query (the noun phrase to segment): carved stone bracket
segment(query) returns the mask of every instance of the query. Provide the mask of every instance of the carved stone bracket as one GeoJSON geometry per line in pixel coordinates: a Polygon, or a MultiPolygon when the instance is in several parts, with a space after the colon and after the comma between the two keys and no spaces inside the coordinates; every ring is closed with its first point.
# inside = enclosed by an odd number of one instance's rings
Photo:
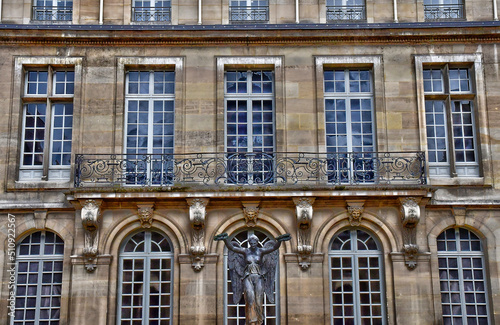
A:
{"type": "Polygon", "coordinates": [[[98,253],[99,230],[101,218],[101,212],[100,208],[103,200],[84,200],[81,212],[81,216],[85,239],[84,240],[84,246],[83,255],[85,263],[85,267],[88,272],[93,272],[96,267],[96,260],[98,253]]]}
{"type": "Polygon", "coordinates": [[[417,258],[419,251],[418,245],[416,243],[416,227],[420,220],[420,208],[419,206],[420,198],[400,198],[401,208],[401,220],[403,227],[403,250],[406,266],[411,270],[415,269],[417,265],[417,258]]]}
{"type": "Polygon", "coordinates": [[[242,202],[244,208],[243,209],[244,217],[245,215],[245,220],[247,227],[255,227],[257,223],[258,219],[259,211],[259,207],[258,207],[260,203],[259,201],[255,202],[251,201],[253,202],[242,202]]]}
{"type": "Polygon", "coordinates": [[[42,210],[38,211],[34,211],[34,215],[35,227],[36,229],[41,230],[45,229],[45,226],[47,218],[47,210],[42,210]]]}
{"type": "Polygon", "coordinates": [[[299,257],[299,264],[302,269],[306,270],[310,267],[311,261],[312,246],[310,242],[311,234],[311,227],[313,215],[313,208],[312,206],[315,200],[315,197],[310,197],[306,198],[293,198],[293,202],[294,202],[296,206],[297,226],[297,249],[299,257]]]}
{"type": "Polygon", "coordinates": [[[349,222],[351,226],[355,227],[360,225],[362,220],[362,215],[364,211],[364,201],[362,200],[348,200],[347,203],[347,208],[349,215],[349,222]]]}
{"type": "Polygon", "coordinates": [[[204,261],[206,252],[206,248],[204,244],[205,234],[205,227],[206,207],[209,201],[209,198],[195,198],[193,199],[187,199],[188,205],[190,206],[189,210],[191,229],[192,227],[192,237],[191,246],[189,250],[191,255],[192,265],[193,269],[197,272],[201,271],[204,265],[204,261]]]}
{"type": "Polygon", "coordinates": [[[154,208],[154,204],[139,204],[137,205],[138,209],[138,216],[141,223],[142,228],[151,228],[153,220],[154,208]]]}

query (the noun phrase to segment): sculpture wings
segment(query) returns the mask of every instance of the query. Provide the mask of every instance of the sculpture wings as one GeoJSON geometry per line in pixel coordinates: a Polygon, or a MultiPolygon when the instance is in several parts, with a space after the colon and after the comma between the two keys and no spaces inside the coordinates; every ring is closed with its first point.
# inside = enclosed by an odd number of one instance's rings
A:
{"type": "MultiPolygon", "coordinates": [[[[232,251],[228,249],[228,259],[229,277],[230,277],[233,294],[233,300],[234,304],[239,304],[243,293],[243,286],[242,279],[244,276],[246,263],[243,255],[232,251]]],[[[238,243],[232,242],[233,246],[240,247],[238,243]]]]}
{"type": "MultiPolygon", "coordinates": [[[[276,270],[279,257],[279,253],[278,250],[275,250],[270,253],[263,256],[261,270],[264,280],[264,290],[266,294],[268,300],[273,304],[275,300],[274,298],[275,284],[276,270]]],[[[274,245],[274,241],[268,241],[264,246],[264,248],[269,248],[274,245]]]]}

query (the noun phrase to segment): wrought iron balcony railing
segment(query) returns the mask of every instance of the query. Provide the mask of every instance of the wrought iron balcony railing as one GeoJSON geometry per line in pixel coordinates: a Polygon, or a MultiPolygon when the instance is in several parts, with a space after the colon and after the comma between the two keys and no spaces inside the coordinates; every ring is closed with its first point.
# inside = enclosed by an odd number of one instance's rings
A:
{"type": "Polygon", "coordinates": [[[327,22],[343,21],[359,21],[366,20],[365,6],[327,6],[326,17],[327,22]]]}
{"type": "Polygon", "coordinates": [[[424,152],[416,152],[314,153],[275,153],[215,153],[120,155],[106,154],[76,155],[75,172],[75,187],[138,186],[188,186],[192,185],[217,186],[252,186],[256,185],[277,186],[298,185],[315,187],[341,185],[367,185],[388,184],[417,185],[426,183],[424,152]]]}
{"type": "Polygon", "coordinates": [[[132,20],[136,22],[171,22],[171,7],[132,7],[132,20]]]}
{"type": "Polygon", "coordinates": [[[72,16],[73,10],[71,6],[32,6],[33,13],[32,14],[33,20],[38,21],[72,21],[72,16]]]}
{"type": "Polygon", "coordinates": [[[429,21],[442,20],[457,20],[464,19],[464,4],[444,4],[442,5],[424,5],[424,14],[425,20],[429,21]]]}
{"type": "Polygon", "coordinates": [[[229,19],[231,23],[242,23],[263,22],[269,22],[269,6],[229,6],[229,19]]]}

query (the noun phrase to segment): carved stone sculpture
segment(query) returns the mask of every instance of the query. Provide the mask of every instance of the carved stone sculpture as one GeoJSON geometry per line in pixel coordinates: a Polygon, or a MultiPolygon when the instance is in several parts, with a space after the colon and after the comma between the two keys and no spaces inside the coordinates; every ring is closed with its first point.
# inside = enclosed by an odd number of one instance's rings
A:
{"type": "Polygon", "coordinates": [[[154,205],[152,204],[145,204],[143,205],[138,205],[138,216],[140,220],[142,228],[151,228],[153,220],[154,205]]]}
{"type": "Polygon", "coordinates": [[[297,251],[299,255],[299,264],[304,271],[310,267],[311,259],[312,247],[310,242],[311,234],[311,228],[313,213],[313,209],[312,205],[316,198],[294,198],[293,200],[296,206],[297,228],[297,251]]]}
{"type": "Polygon", "coordinates": [[[190,207],[189,210],[192,235],[191,246],[189,250],[191,255],[192,261],[192,266],[195,271],[200,272],[204,265],[204,259],[206,252],[206,248],[204,244],[205,231],[205,227],[206,207],[210,199],[202,198],[196,198],[194,199],[186,199],[190,207]]]}
{"type": "Polygon", "coordinates": [[[364,201],[347,201],[347,208],[349,215],[349,221],[351,226],[356,227],[360,225],[362,220],[362,215],[364,211],[364,201]]]}
{"type": "Polygon", "coordinates": [[[99,228],[100,224],[101,216],[100,206],[103,201],[97,200],[86,200],[83,205],[81,213],[82,224],[85,232],[84,247],[83,254],[85,263],[85,267],[88,272],[93,272],[96,267],[96,260],[98,253],[99,228]]]}
{"type": "Polygon", "coordinates": [[[249,248],[243,248],[236,244],[229,241],[227,233],[223,233],[214,237],[214,240],[223,240],[228,250],[228,265],[233,291],[233,303],[238,304],[243,293],[245,298],[245,309],[246,325],[261,325],[263,321],[263,314],[264,292],[270,302],[274,302],[274,288],[276,269],[279,257],[278,250],[282,241],[290,240],[291,236],[287,234],[276,237],[276,241],[269,241],[262,248],[258,246],[258,237],[254,235],[249,237],[249,248]]]}
{"type": "Polygon", "coordinates": [[[245,220],[247,227],[255,227],[257,223],[259,212],[259,206],[258,208],[259,203],[249,202],[243,202],[243,207],[244,205],[243,211],[245,218],[245,220]]]}
{"type": "Polygon", "coordinates": [[[401,204],[401,220],[403,227],[403,251],[405,259],[405,263],[410,270],[416,269],[417,264],[417,257],[419,250],[418,246],[416,243],[416,227],[420,220],[420,208],[418,204],[419,200],[415,198],[405,198],[400,200],[401,204]]]}

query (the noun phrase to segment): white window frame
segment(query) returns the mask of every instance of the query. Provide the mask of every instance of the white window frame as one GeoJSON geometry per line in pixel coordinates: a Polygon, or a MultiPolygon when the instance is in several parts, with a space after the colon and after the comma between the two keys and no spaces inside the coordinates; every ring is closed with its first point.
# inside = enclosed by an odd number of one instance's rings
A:
{"type": "MultiPolygon", "coordinates": [[[[172,0],[149,0],[152,6],[148,7],[136,7],[136,0],[131,0],[132,4],[132,16],[131,18],[134,23],[157,22],[166,23],[170,23],[172,19],[172,0]],[[136,11],[136,8],[140,8],[144,9],[141,13],[148,13],[149,19],[145,19],[137,20],[135,15],[136,11]],[[157,13],[164,15],[168,15],[168,19],[156,19],[155,17],[157,13]],[[168,1],[170,5],[166,7],[161,6],[157,6],[159,1],[164,2],[168,1]]],[[[146,0],[141,0],[141,2],[148,1],[146,0]]]]}
{"type": "Polygon", "coordinates": [[[36,22],[45,21],[52,22],[56,21],[61,22],[71,22],[73,18],[73,12],[74,0],[63,0],[66,3],[71,2],[71,9],[65,9],[69,6],[60,6],[59,3],[61,0],[41,0],[46,5],[41,6],[47,9],[42,9],[42,17],[51,17],[51,19],[37,19],[37,12],[35,11],[35,7],[41,7],[37,4],[39,0],[33,0],[33,11],[32,20],[36,22]],[[67,10],[71,12],[71,15],[67,18],[71,19],[65,19],[68,14],[67,10]],[[59,15],[63,15],[64,19],[58,19],[59,15]],[[62,12],[60,11],[65,10],[62,12]]]}
{"type": "MultiPolygon", "coordinates": [[[[139,161],[140,167],[147,169],[140,172],[135,168],[134,173],[143,173],[147,180],[146,184],[134,182],[131,185],[164,185],[169,182],[166,173],[164,173],[165,169],[172,168],[171,163],[163,161],[164,154],[173,154],[175,143],[175,72],[170,70],[139,70],[135,71],[129,70],[126,75],[125,110],[124,154],[129,162],[128,156],[131,155],[137,156],[131,159],[139,161]],[[129,148],[127,140],[129,136],[128,131],[130,110],[129,112],[130,102],[138,102],[138,112],[140,102],[148,102],[147,140],[147,144],[146,148],[141,148],[138,143],[135,148],[129,148]],[[173,123],[162,123],[162,129],[166,126],[171,124],[171,134],[161,134],[162,143],[167,135],[172,137],[172,146],[166,147],[164,143],[161,149],[161,153],[155,152],[154,141],[159,136],[155,134],[154,126],[158,124],[154,122],[155,114],[154,105],[155,101],[160,101],[164,104],[167,102],[172,102],[172,107],[173,123]],[[169,93],[154,94],[154,90],[155,82],[154,78],[156,72],[171,72],[174,74],[173,87],[173,91],[169,93]],[[149,73],[148,86],[148,94],[140,94],[140,83],[138,83],[138,94],[133,94],[129,93],[129,78],[130,74],[135,72],[140,73],[149,73]],[[153,172],[156,176],[158,164],[161,165],[159,170],[160,180],[153,180],[153,172]],[[141,159],[143,154],[149,155],[148,159],[141,159]],[[145,153],[137,153],[141,150],[147,149],[145,153]],[[135,153],[130,153],[127,151],[135,149],[135,153]],[[146,164],[146,166],[141,165],[146,164]]],[[[137,133],[139,128],[140,123],[136,121],[137,133]]],[[[136,140],[140,137],[138,133],[136,140]]],[[[167,112],[163,109],[162,113],[167,112]]]]}
{"type": "Polygon", "coordinates": [[[229,5],[230,11],[229,16],[229,20],[233,22],[238,22],[253,21],[265,23],[269,22],[269,0],[229,0],[229,5]],[[243,17],[239,17],[233,14],[232,13],[232,9],[235,9],[245,14],[243,17]],[[267,19],[262,19],[261,12],[265,6],[267,13],[267,19]],[[236,17],[238,19],[232,19],[236,17]]]}
{"type": "MultiPolygon", "coordinates": [[[[332,156],[335,166],[329,164],[329,168],[334,168],[331,172],[336,173],[337,180],[333,182],[346,183],[358,178],[355,182],[373,182],[376,178],[375,171],[369,167],[373,162],[374,154],[376,146],[376,139],[375,134],[376,130],[374,106],[373,73],[372,69],[362,68],[333,68],[331,69],[324,69],[324,73],[331,71],[335,74],[336,71],[342,71],[344,75],[344,92],[339,92],[335,91],[331,92],[327,92],[326,83],[335,81],[323,79],[324,100],[325,114],[325,136],[326,152],[332,156]],[[328,114],[327,109],[327,101],[332,101],[345,100],[346,126],[346,151],[338,151],[338,142],[333,146],[328,146],[328,136],[336,133],[329,133],[327,129],[329,123],[333,124],[338,127],[339,120],[329,121],[327,119],[328,114]],[[351,101],[359,99],[361,107],[363,101],[370,100],[371,145],[369,152],[365,150],[364,140],[365,134],[363,133],[364,125],[363,116],[363,111],[360,106],[360,121],[356,121],[362,131],[358,135],[362,137],[360,146],[364,149],[360,152],[354,151],[353,140],[353,125],[352,118],[351,101]],[[350,85],[350,71],[363,72],[369,72],[369,91],[365,91],[351,92],[350,85]],[[343,160],[344,155],[335,155],[335,153],[352,153],[351,158],[348,154],[343,160]],[[352,159],[358,154],[360,155],[359,159],[352,159]],[[348,174],[344,173],[347,166],[348,174]],[[366,162],[368,169],[365,169],[366,162]],[[364,179],[367,174],[368,179],[364,179]]],[[[340,137],[336,135],[336,142],[340,137]]],[[[359,85],[361,91],[361,82],[359,85]]]]}
{"type": "Polygon", "coordinates": [[[326,0],[327,21],[362,21],[366,20],[366,0],[326,0]]]}
{"type": "MultiPolygon", "coordinates": [[[[490,300],[488,288],[488,276],[487,276],[483,244],[480,238],[471,231],[465,228],[451,228],[442,232],[436,239],[438,246],[440,242],[445,246],[444,250],[438,248],[437,252],[439,269],[439,276],[443,324],[454,324],[455,319],[460,319],[463,324],[468,324],[467,319],[467,306],[472,307],[477,311],[477,307],[481,306],[485,309],[486,317],[480,317],[487,322],[483,324],[491,324],[490,300]],[[455,235],[455,240],[450,240],[446,238],[447,231],[453,231],[455,235]],[[479,242],[480,250],[472,250],[472,241],[479,242]],[[461,314],[453,314],[453,307],[460,306],[461,314]],[[468,239],[461,238],[460,230],[468,232],[468,239]],[[480,281],[483,285],[484,291],[477,291],[476,286],[480,281]],[[456,250],[448,250],[448,243],[455,243],[456,250]],[[462,250],[461,244],[468,243],[470,250],[462,250]],[[484,296],[484,303],[477,302],[478,294],[484,296]],[[474,268],[474,260],[481,260],[481,265],[474,268]],[[471,267],[465,267],[464,263],[468,258],[471,263],[471,267]],[[456,267],[449,267],[450,261],[457,261],[456,267]],[[467,302],[466,294],[468,298],[474,297],[474,302],[467,302]],[[450,277],[452,272],[459,276],[455,279],[450,277]],[[470,272],[471,278],[465,278],[465,272],[470,272]],[[453,298],[459,298],[458,302],[453,303],[453,298]],[[450,314],[444,312],[445,309],[450,309],[450,314]],[[468,284],[467,288],[472,290],[465,290],[466,284],[468,284]],[[446,296],[450,301],[444,301],[446,296]],[[479,279],[475,276],[479,276],[478,272],[481,273],[479,279]],[[446,318],[450,322],[445,322],[446,318]],[[443,235],[442,239],[438,238],[443,235]],[[470,239],[474,236],[473,240],[470,239]]],[[[473,320],[478,321],[477,317],[471,317],[473,320]]]]}
{"type": "MultiPolygon", "coordinates": [[[[19,325],[33,322],[37,323],[41,320],[50,322],[53,321],[60,321],[60,316],[62,301],[64,246],[62,239],[55,233],[51,232],[55,239],[54,243],[46,243],[47,231],[39,231],[29,235],[19,242],[16,249],[16,299],[25,298],[25,304],[30,300],[35,303],[35,309],[31,308],[34,312],[34,319],[26,320],[24,318],[20,320],[15,320],[16,317],[10,317],[10,325],[19,325]],[[36,282],[32,286],[28,285],[31,281],[27,280],[25,288],[26,294],[21,296],[19,292],[22,284],[18,282],[21,275],[25,275],[28,279],[36,273],[36,282]],[[45,318],[41,319],[42,314],[41,307],[47,307],[49,314],[49,319],[45,318]],[[21,255],[20,250],[21,246],[27,247],[30,253],[26,255],[21,255]],[[20,263],[27,263],[29,269],[25,272],[21,272],[20,263]],[[36,243],[32,242],[33,235],[40,233],[40,242],[36,243]],[[52,245],[52,254],[45,254],[45,249],[47,245],[52,245]],[[42,294],[43,289],[41,285],[45,286],[50,285],[49,293],[42,294]],[[44,263],[52,263],[52,270],[44,270],[44,263]],[[39,246],[39,254],[34,254],[31,253],[34,246],[39,246]],[[42,296],[50,302],[50,306],[42,305],[42,296]],[[54,274],[60,274],[61,282],[55,282],[54,274]],[[44,282],[44,275],[50,275],[51,282],[44,282]],[[60,286],[59,294],[54,293],[53,286],[60,286]],[[57,262],[60,266],[60,270],[54,270],[57,262]],[[29,295],[29,291],[35,289],[37,293],[29,295]],[[57,317],[52,317],[52,311],[57,311],[57,317]],[[31,266],[37,264],[38,266],[37,270],[32,269],[31,266]],[[61,252],[57,254],[57,247],[62,247],[61,252]],[[59,301],[59,305],[53,305],[57,298],[59,301]],[[23,243],[26,239],[29,242],[23,243]]],[[[24,309],[16,308],[15,313],[22,311],[24,315],[27,309],[25,305],[24,309]]]]}
{"type": "MultiPolygon", "coordinates": [[[[224,325],[236,325],[245,320],[245,315],[240,315],[239,312],[242,308],[244,311],[244,304],[234,304],[232,298],[228,292],[229,274],[227,259],[228,257],[228,251],[226,247],[224,247],[224,321],[224,325]],[[228,308],[234,308],[237,314],[236,318],[228,319],[228,308]]],[[[274,308],[277,314],[273,316],[269,316],[269,318],[275,320],[274,324],[279,325],[280,323],[280,309],[279,278],[280,280],[279,271],[279,264],[276,269],[275,282],[275,302],[273,303],[269,302],[264,293],[264,301],[263,305],[264,313],[263,325],[266,325],[268,320],[267,313],[268,315],[268,309],[274,308]]],[[[273,237],[266,232],[259,229],[248,229],[246,230],[240,231],[232,235],[229,239],[231,241],[236,240],[236,237],[242,233],[247,233],[247,238],[243,241],[237,241],[240,245],[248,244],[248,240],[250,236],[255,234],[256,231],[263,235],[267,236],[267,238],[263,240],[259,240],[260,247],[263,247],[265,243],[270,240],[274,240],[273,237]]]]}
{"type": "MultiPolygon", "coordinates": [[[[381,317],[375,319],[380,319],[383,325],[387,324],[386,295],[385,284],[383,251],[380,243],[375,236],[363,229],[355,228],[349,228],[338,232],[332,239],[329,245],[328,262],[329,269],[330,311],[330,321],[332,325],[335,325],[334,304],[334,292],[332,274],[333,267],[332,262],[332,258],[351,258],[351,269],[356,272],[352,272],[352,280],[347,282],[352,282],[353,310],[354,324],[361,324],[361,308],[359,274],[359,258],[378,258],[378,271],[380,290],[380,301],[381,317]],[[377,250],[358,250],[357,235],[357,230],[365,233],[374,241],[377,246],[377,250]],[[331,247],[337,237],[347,231],[350,235],[351,249],[346,251],[340,250],[332,250],[331,247]]],[[[342,265],[338,270],[343,274],[342,265]]],[[[368,267],[368,273],[373,269],[368,267]]],[[[343,319],[342,314],[341,317],[336,319],[343,319]]],[[[344,307],[344,304],[338,306],[344,307]]],[[[367,292],[371,293],[371,289],[367,292]]],[[[373,298],[370,295],[370,300],[373,298]]]]}
{"type": "MultiPolygon", "coordinates": [[[[57,128],[54,123],[56,105],[71,105],[73,113],[71,115],[71,151],[68,153],[72,156],[73,147],[74,101],[77,80],[77,76],[74,67],[68,68],[54,68],[50,65],[43,68],[32,69],[26,68],[24,82],[22,99],[23,103],[22,126],[19,175],[19,181],[69,181],[71,177],[70,173],[73,159],[70,158],[69,164],[54,165],[52,161],[54,141],[54,130],[57,128]],[[45,105],[45,120],[43,142],[43,160],[42,165],[35,165],[34,162],[30,165],[24,165],[25,144],[27,112],[28,105],[39,104],[45,105]],[[47,72],[46,94],[28,94],[28,74],[33,71],[40,72],[47,72]],[[73,94],[56,94],[56,76],[58,72],[73,72],[73,94]]],[[[70,128],[66,124],[66,117],[70,116],[63,114],[62,117],[65,124],[62,130],[63,136],[62,143],[70,141],[64,141],[64,131],[70,128]]]]}
{"type": "MultiPolygon", "coordinates": [[[[419,119],[421,151],[425,152],[426,156],[426,161],[429,162],[427,134],[426,111],[425,112],[426,93],[424,89],[423,71],[427,68],[442,67],[448,65],[459,67],[469,67],[470,78],[473,92],[464,94],[468,96],[474,95],[474,99],[469,99],[473,102],[474,117],[475,146],[477,161],[477,170],[476,175],[458,175],[455,169],[451,166],[449,175],[443,175],[443,173],[433,173],[429,163],[426,164],[427,174],[432,184],[454,184],[457,180],[465,184],[482,184],[484,180],[483,176],[487,176],[488,170],[484,171],[486,165],[482,157],[489,156],[489,147],[482,144],[481,138],[488,135],[487,127],[483,125],[487,119],[484,109],[486,107],[484,82],[484,78],[482,74],[482,58],[481,54],[465,54],[463,55],[421,55],[415,56],[415,62],[417,90],[417,99],[419,119]]],[[[449,95],[452,97],[457,93],[454,92],[449,95]]],[[[454,157],[454,151],[450,154],[454,157]]]]}
{"type": "MultiPolygon", "coordinates": [[[[149,303],[151,280],[151,259],[159,260],[162,265],[163,260],[170,260],[170,269],[164,269],[161,264],[159,269],[155,269],[159,272],[170,271],[170,275],[169,280],[162,280],[154,281],[159,285],[166,283],[169,287],[169,300],[170,304],[168,306],[169,310],[168,323],[173,325],[173,303],[174,261],[174,253],[172,244],[168,236],[158,231],[145,230],[137,232],[127,237],[123,242],[120,248],[118,267],[117,296],[117,303],[116,324],[123,324],[122,319],[122,298],[126,295],[122,291],[124,267],[123,269],[124,260],[132,261],[134,265],[136,261],[143,260],[142,302],[141,306],[142,312],[142,318],[143,324],[148,324],[149,318],[149,303]],[[144,251],[134,252],[123,252],[126,246],[134,237],[141,232],[145,233],[144,240],[144,251]],[[168,252],[152,252],[150,249],[152,241],[152,233],[160,234],[163,238],[162,241],[166,240],[170,249],[168,252]]],[[[161,311],[159,311],[159,320],[164,321],[161,317],[161,311]]],[[[135,294],[132,291],[131,301],[135,294]]],[[[134,287],[134,282],[132,279],[131,286],[134,287]]],[[[134,304],[131,302],[131,306],[138,306],[134,304]]],[[[161,304],[157,309],[161,309],[161,304]]],[[[136,270],[134,268],[128,270],[136,270]]],[[[129,323],[132,324],[132,319],[129,323]]]]}
{"type": "MultiPolygon", "coordinates": [[[[115,139],[117,144],[116,151],[126,154],[127,145],[126,140],[127,127],[126,118],[126,96],[125,92],[127,83],[126,78],[127,71],[174,71],[175,78],[174,91],[174,153],[179,152],[183,152],[185,143],[185,136],[182,127],[184,124],[185,113],[179,112],[179,108],[184,107],[184,71],[184,57],[119,57],[117,61],[117,73],[116,77],[117,83],[117,111],[121,112],[115,120],[116,137],[115,139]]],[[[123,177],[126,177],[126,170],[123,170],[123,177]]]]}
{"type": "MultiPolygon", "coordinates": [[[[275,87],[274,71],[265,69],[235,70],[230,69],[225,72],[224,83],[224,106],[225,110],[224,119],[224,130],[225,136],[224,140],[225,150],[228,153],[226,162],[228,167],[226,171],[237,178],[227,176],[229,184],[260,184],[274,182],[273,170],[274,172],[274,153],[276,150],[276,138],[275,87]],[[247,150],[240,151],[238,143],[234,146],[235,152],[229,152],[228,147],[234,147],[228,145],[228,122],[227,118],[228,114],[228,109],[227,105],[228,101],[246,102],[246,123],[235,123],[237,130],[239,125],[246,125],[247,131],[247,150]],[[252,72],[272,72],[272,78],[271,84],[272,88],[270,93],[254,93],[252,90],[253,85],[252,72]],[[263,120],[254,125],[253,118],[253,101],[271,101],[272,111],[272,119],[271,123],[263,120]],[[254,135],[253,128],[259,125],[263,127],[270,124],[272,125],[272,151],[265,149],[270,147],[265,145],[264,128],[262,128],[261,133],[263,143],[261,147],[262,151],[255,151],[253,140],[254,135]],[[248,90],[244,93],[227,93],[228,86],[227,73],[240,73],[246,73],[246,88],[248,90]],[[244,155],[241,159],[238,153],[258,154],[262,152],[264,154],[260,157],[253,155],[244,155]],[[249,172],[251,166],[257,167],[259,171],[249,172]],[[236,169],[231,169],[229,165],[233,161],[236,165],[236,169]],[[246,170],[240,170],[238,166],[247,166],[246,170]],[[242,174],[247,175],[239,179],[242,174]],[[254,164],[254,160],[259,162],[254,164]]],[[[233,137],[237,138],[238,131],[233,137]]],[[[264,110],[262,110],[262,117],[264,114],[264,110]]]]}

